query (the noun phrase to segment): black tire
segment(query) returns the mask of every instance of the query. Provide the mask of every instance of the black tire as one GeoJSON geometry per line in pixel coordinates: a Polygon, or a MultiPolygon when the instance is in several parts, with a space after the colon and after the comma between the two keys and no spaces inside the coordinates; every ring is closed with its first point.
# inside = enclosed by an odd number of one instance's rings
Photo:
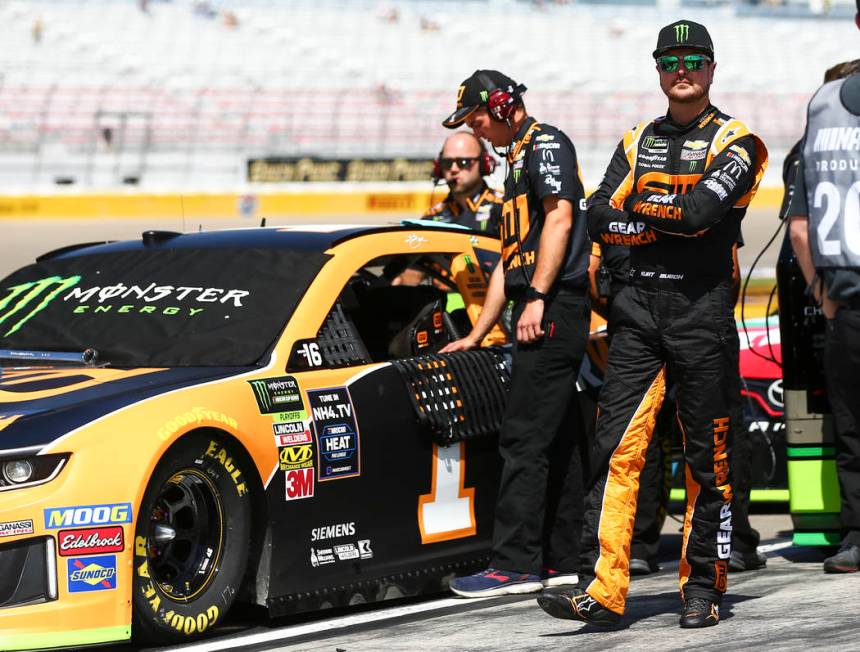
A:
{"type": "Polygon", "coordinates": [[[245,459],[232,444],[214,435],[196,433],[184,439],[168,451],[151,477],[138,514],[134,540],[134,569],[132,593],[133,621],[132,637],[141,642],[167,642],[190,641],[209,631],[225,617],[237,595],[246,568],[251,530],[251,494],[245,459]]]}

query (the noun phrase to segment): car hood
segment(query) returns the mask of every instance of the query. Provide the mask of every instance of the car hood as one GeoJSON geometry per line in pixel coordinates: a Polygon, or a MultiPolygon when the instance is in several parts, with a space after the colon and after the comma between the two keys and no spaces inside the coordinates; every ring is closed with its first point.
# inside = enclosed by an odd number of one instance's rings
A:
{"type": "Polygon", "coordinates": [[[0,369],[0,455],[6,455],[22,449],[28,451],[46,446],[65,434],[111,412],[164,392],[246,372],[249,368],[186,367],[163,369],[137,369],[29,367],[12,369],[0,369]]]}

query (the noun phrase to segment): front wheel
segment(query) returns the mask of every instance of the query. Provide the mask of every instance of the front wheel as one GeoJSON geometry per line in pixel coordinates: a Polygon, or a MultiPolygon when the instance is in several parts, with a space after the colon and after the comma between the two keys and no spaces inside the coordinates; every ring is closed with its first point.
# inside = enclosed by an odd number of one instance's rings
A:
{"type": "Polygon", "coordinates": [[[133,615],[133,637],[142,642],[188,641],[208,631],[225,616],[236,597],[246,568],[251,528],[251,503],[244,457],[239,457],[235,446],[215,436],[201,434],[192,435],[181,441],[168,452],[157,467],[148,485],[138,516],[134,540],[133,615]]]}

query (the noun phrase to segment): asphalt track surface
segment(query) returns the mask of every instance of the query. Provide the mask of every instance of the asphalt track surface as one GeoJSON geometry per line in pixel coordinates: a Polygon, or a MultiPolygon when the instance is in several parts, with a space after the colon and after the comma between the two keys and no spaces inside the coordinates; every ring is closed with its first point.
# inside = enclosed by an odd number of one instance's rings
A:
{"type": "MultiPolygon", "coordinates": [[[[107,220],[57,219],[44,220],[10,219],[0,220],[0,279],[16,269],[34,261],[35,257],[52,250],[73,244],[98,241],[136,239],[146,230],[169,230],[183,232],[257,226],[260,221],[248,219],[234,219],[185,220],[178,218],[143,220],[135,219],[107,220]]],[[[760,251],[780,224],[773,209],[751,209],[743,221],[743,232],[746,245],[738,252],[742,271],[747,271],[760,251]]],[[[395,223],[404,218],[415,219],[415,215],[372,216],[365,215],[353,218],[341,216],[322,216],[267,219],[268,226],[305,223],[332,223],[367,224],[395,223]]],[[[781,240],[779,236],[759,262],[757,269],[766,277],[773,277],[781,240]]]]}
{"type": "Polygon", "coordinates": [[[346,652],[444,650],[660,650],[760,649],[769,650],[857,650],[860,646],[860,620],[857,615],[860,575],[825,575],[820,568],[826,549],[793,547],[790,542],[790,521],[785,514],[753,515],[753,523],[763,533],[762,551],[769,557],[766,570],[729,574],[729,592],[723,602],[720,626],[699,630],[682,630],[677,626],[681,608],[677,584],[678,521],[668,519],[661,542],[661,572],[633,580],[624,617],[617,627],[606,629],[549,617],[537,605],[532,595],[466,600],[443,595],[397,601],[299,617],[267,620],[259,613],[250,612],[234,617],[216,632],[216,636],[200,643],[166,648],[136,648],[128,646],[123,649],[150,652],[169,649],[194,652],[278,650],[346,652]]]}

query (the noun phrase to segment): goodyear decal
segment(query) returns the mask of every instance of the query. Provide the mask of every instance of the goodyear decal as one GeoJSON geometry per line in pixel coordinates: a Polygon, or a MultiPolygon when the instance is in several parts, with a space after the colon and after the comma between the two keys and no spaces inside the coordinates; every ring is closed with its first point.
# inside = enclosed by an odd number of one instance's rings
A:
{"type": "Polygon", "coordinates": [[[115,555],[106,555],[79,559],[75,558],[67,560],[68,582],[68,589],[70,593],[112,590],[116,589],[116,579],[117,567],[115,555]]]}
{"type": "Polygon", "coordinates": [[[132,507],[130,503],[118,503],[116,504],[107,504],[83,506],[75,506],[56,508],[49,508],[44,510],[44,521],[46,529],[58,529],[63,528],[130,523],[132,519],[132,507]]]}

